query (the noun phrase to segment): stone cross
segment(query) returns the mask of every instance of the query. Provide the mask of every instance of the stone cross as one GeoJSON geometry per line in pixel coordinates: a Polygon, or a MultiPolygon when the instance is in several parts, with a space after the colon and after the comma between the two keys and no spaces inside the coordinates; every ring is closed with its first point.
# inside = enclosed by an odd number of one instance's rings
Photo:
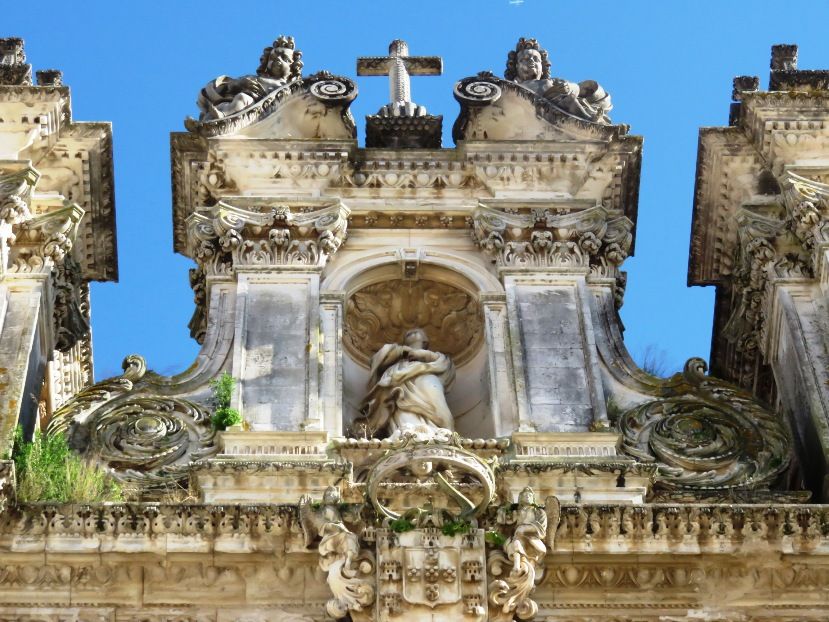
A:
{"type": "Polygon", "coordinates": [[[357,74],[361,76],[370,76],[389,75],[389,81],[390,103],[396,107],[401,104],[403,109],[408,109],[411,102],[410,75],[442,75],[442,58],[437,56],[409,56],[407,42],[400,40],[393,40],[389,47],[389,56],[383,57],[360,57],[357,61],[357,74]]]}

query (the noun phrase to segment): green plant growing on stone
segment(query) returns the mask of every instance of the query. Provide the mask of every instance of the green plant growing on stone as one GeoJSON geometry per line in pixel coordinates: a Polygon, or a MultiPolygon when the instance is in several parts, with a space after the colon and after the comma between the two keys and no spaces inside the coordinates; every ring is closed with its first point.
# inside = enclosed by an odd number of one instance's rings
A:
{"type": "Polygon", "coordinates": [[[238,425],[242,423],[242,418],[238,410],[231,408],[230,405],[236,383],[236,381],[229,373],[225,372],[223,374],[209,383],[212,394],[212,400],[215,408],[214,413],[211,418],[211,422],[215,430],[220,431],[226,430],[230,426],[238,425]]]}
{"type": "Polygon", "coordinates": [[[497,546],[498,547],[503,546],[506,541],[506,539],[502,534],[497,531],[491,530],[487,530],[484,535],[485,542],[493,546],[497,546]]]}
{"type": "Polygon", "coordinates": [[[402,533],[412,531],[415,527],[414,523],[408,519],[402,517],[393,520],[389,522],[389,528],[396,533],[402,533]]]}
{"type": "Polygon", "coordinates": [[[24,442],[22,428],[18,426],[15,432],[11,458],[14,462],[17,480],[16,492],[18,500],[24,502],[46,501],[67,502],[88,502],[123,501],[123,490],[117,481],[104,470],[79,456],[70,449],[65,436],[61,433],[47,435],[36,431],[31,442],[24,442]]]}
{"type": "Polygon", "coordinates": [[[441,530],[443,534],[450,537],[455,535],[469,533],[471,526],[469,522],[461,519],[456,520],[449,520],[443,523],[441,530]]]}

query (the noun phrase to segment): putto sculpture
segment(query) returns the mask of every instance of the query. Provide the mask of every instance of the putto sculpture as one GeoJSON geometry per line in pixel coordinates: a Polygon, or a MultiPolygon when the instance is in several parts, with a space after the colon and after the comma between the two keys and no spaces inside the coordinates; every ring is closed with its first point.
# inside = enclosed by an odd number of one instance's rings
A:
{"type": "Polygon", "coordinates": [[[416,327],[405,334],[403,344],[386,344],[371,358],[369,392],[363,403],[364,417],[357,421],[357,425],[374,434],[383,433],[393,438],[409,433],[426,437],[434,436],[439,430],[454,431],[453,417],[446,400],[445,393],[451,386],[455,376],[454,364],[450,358],[444,354],[429,350],[429,341],[425,331],[416,327]]]}
{"type": "Polygon", "coordinates": [[[198,97],[197,104],[201,112],[199,119],[203,121],[222,118],[240,111],[254,104],[276,89],[292,81],[300,79],[303,64],[301,60],[302,53],[295,48],[294,38],[282,35],[263,51],[256,74],[234,78],[224,75],[217,77],[202,88],[198,97]]]}
{"type": "Polygon", "coordinates": [[[509,52],[504,76],[506,80],[515,82],[539,96],[547,99],[563,110],[584,120],[604,124],[610,124],[608,113],[612,108],[610,95],[595,81],[589,80],[576,83],[559,78],[551,78],[548,51],[541,47],[535,38],[520,38],[514,50],[509,52]]]}

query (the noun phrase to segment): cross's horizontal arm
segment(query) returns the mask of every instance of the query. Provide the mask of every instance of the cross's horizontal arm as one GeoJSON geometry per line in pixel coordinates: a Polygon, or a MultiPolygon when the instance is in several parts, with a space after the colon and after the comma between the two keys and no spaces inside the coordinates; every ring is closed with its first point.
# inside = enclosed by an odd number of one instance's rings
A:
{"type": "Polygon", "coordinates": [[[357,75],[364,76],[377,76],[388,75],[393,62],[398,58],[403,61],[409,75],[441,75],[442,71],[442,58],[435,56],[412,56],[396,57],[386,56],[384,57],[362,57],[357,59],[357,75]]]}

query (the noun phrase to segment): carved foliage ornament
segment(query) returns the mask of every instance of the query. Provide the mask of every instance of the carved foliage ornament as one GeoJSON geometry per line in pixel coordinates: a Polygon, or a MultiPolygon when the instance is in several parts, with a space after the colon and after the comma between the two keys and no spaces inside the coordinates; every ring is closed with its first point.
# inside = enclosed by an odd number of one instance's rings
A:
{"type": "Polygon", "coordinates": [[[535,211],[530,214],[512,214],[479,204],[473,215],[473,238],[482,250],[492,258],[499,267],[547,267],[582,268],[598,276],[617,276],[619,267],[627,256],[632,242],[632,222],[624,216],[610,216],[604,207],[596,206],[578,211],[555,214],[548,209],[535,211]]]}
{"type": "Polygon", "coordinates": [[[527,487],[520,493],[517,507],[501,507],[496,517],[500,529],[513,524],[512,534],[506,538],[500,550],[493,550],[488,557],[488,573],[495,578],[489,585],[489,598],[493,607],[490,617],[491,622],[510,622],[514,619],[530,620],[537,614],[538,606],[531,596],[535,588],[544,577],[544,557],[547,551],[547,544],[552,542],[560,517],[560,503],[556,497],[548,497],[543,508],[535,504],[535,496],[531,488],[527,487]],[[552,530],[548,535],[548,528],[552,530]]]}
{"type": "Polygon", "coordinates": [[[483,337],[482,313],[478,302],[469,294],[450,285],[427,279],[410,280],[396,279],[367,286],[353,293],[346,302],[344,345],[357,361],[366,365],[373,354],[385,344],[397,342],[408,330],[417,327],[423,328],[430,337],[430,349],[450,356],[456,364],[462,364],[477,353],[483,337]]]}
{"type": "Polygon", "coordinates": [[[636,407],[620,415],[619,426],[623,436],[622,451],[638,459],[659,464],[656,488],[695,491],[707,491],[767,488],[788,466],[791,454],[791,442],[783,424],[748,394],[727,383],[705,376],[706,364],[700,359],[689,359],[683,372],[664,381],[660,391],[664,396],[636,407]]]}
{"type": "MultiPolygon", "coordinates": [[[[326,611],[333,619],[341,619],[351,614],[354,619],[369,619],[369,608],[375,601],[374,577],[375,563],[373,553],[361,547],[359,538],[345,523],[347,512],[342,511],[341,497],[338,489],[332,486],[326,490],[321,503],[312,504],[310,497],[304,496],[300,499],[298,507],[300,522],[307,547],[316,542],[319,554],[319,566],[326,574],[328,585],[333,595],[326,604],[326,611]]],[[[348,517],[350,522],[359,521],[359,517],[351,513],[348,517]]]]}
{"type": "Polygon", "coordinates": [[[188,235],[188,254],[195,259],[206,274],[229,274],[234,267],[243,266],[288,265],[322,266],[330,255],[336,252],[345,239],[349,211],[343,204],[336,204],[313,211],[294,214],[289,207],[284,206],[258,211],[243,209],[219,202],[216,206],[193,214],[187,219],[188,235]]]}

